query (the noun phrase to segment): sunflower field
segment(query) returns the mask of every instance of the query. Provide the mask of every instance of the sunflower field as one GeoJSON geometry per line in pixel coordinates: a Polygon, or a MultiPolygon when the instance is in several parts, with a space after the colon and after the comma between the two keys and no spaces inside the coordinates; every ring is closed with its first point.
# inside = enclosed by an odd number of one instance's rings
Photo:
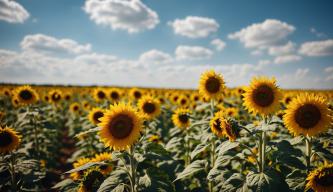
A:
{"type": "Polygon", "coordinates": [[[333,192],[333,134],[332,123],[333,91],[297,90],[281,90],[274,78],[264,77],[254,77],[247,86],[235,88],[227,88],[222,75],[212,70],[204,72],[198,82],[198,90],[104,87],[47,86],[19,85],[0,85],[0,191],[74,191],[87,192],[126,191],[130,192],[149,191],[153,192],[192,191],[235,191],[239,192],[256,191],[308,191],[333,192]]]}

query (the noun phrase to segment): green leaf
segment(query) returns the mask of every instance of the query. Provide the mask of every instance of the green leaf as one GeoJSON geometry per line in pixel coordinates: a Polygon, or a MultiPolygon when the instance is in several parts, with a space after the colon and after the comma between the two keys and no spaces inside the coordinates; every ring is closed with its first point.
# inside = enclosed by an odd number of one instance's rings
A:
{"type": "Polygon", "coordinates": [[[306,182],[305,183],[307,175],[303,172],[300,170],[295,169],[292,173],[291,173],[287,175],[286,180],[287,183],[292,190],[304,191],[306,182]]]}
{"type": "Polygon", "coordinates": [[[239,146],[239,143],[237,142],[232,142],[228,140],[226,141],[225,141],[218,147],[219,149],[219,156],[222,155],[231,149],[235,148],[239,146]]]}
{"type": "Polygon", "coordinates": [[[111,192],[121,192],[125,191],[125,186],[123,184],[119,184],[118,186],[114,188],[111,192]]]}
{"type": "Polygon", "coordinates": [[[248,186],[256,191],[273,191],[271,192],[278,191],[284,191],[288,190],[288,186],[283,179],[281,179],[280,175],[278,175],[276,171],[271,170],[264,173],[257,173],[251,172],[247,175],[246,180],[248,186]]]}
{"type": "Polygon", "coordinates": [[[100,165],[106,165],[105,163],[97,162],[89,162],[79,167],[66,172],[64,172],[68,174],[70,173],[77,172],[88,169],[89,168],[93,166],[100,165]]]}
{"type": "Polygon", "coordinates": [[[165,172],[159,169],[154,167],[147,168],[146,175],[140,178],[139,183],[143,189],[139,191],[153,191],[166,192],[170,192],[175,191],[175,190],[174,186],[169,177],[165,172]]]}
{"type": "Polygon", "coordinates": [[[111,190],[112,189],[114,189],[121,184],[126,177],[127,176],[125,172],[121,170],[116,170],[112,172],[111,172],[110,176],[103,181],[103,182],[100,186],[97,192],[107,192],[111,190]]]}
{"type": "Polygon", "coordinates": [[[193,162],[185,168],[182,172],[178,174],[176,179],[172,182],[174,182],[180,179],[183,179],[191,175],[193,175],[193,174],[202,170],[205,168],[205,165],[207,161],[205,160],[197,160],[193,162]]]}
{"type": "Polygon", "coordinates": [[[163,146],[157,143],[148,143],[145,147],[144,145],[144,149],[146,153],[144,156],[151,160],[158,159],[165,160],[172,159],[171,155],[170,154],[167,150],[165,150],[163,146]]]}
{"type": "Polygon", "coordinates": [[[55,189],[59,188],[61,190],[70,185],[74,183],[72,179],[67,179],[63,180],[58,183],[51,188],[55,189]]]}
{"type": "Polygon", "coordinates": [[[190,155],[191,159],[194,159],[196,155],[197,155],[205,150],[209,145],[210,144],[202,143],[200,145],[199,143],[191,153],[190,155]]]}
{"type": "Polygon", "coordinates": [[[90,133],[94,133],[99,131],[102,129],[99,127],[95,127],[97,128],[93,128],[86,131],[84,131],[80,133],[75,135],[76,138],[78,138],[82,136],[86,135],[90,133]]]}

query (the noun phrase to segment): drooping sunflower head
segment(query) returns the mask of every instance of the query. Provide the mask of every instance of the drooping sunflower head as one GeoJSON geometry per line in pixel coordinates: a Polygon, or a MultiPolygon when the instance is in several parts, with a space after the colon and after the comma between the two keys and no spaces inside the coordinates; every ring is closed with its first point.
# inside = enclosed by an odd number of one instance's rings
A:
{"type": "Polygon", "coordinates": [[[38,101],[38,95],[36,91],[29,86],[23,86],[16,88],[15,92],[14,97],[18,100],[19,104],[24,105],[26,105],[34,103],[37,101],[38,101]]]}
{"type": "Polygon", "coordinates": [[[103,165],[99,166],[99,168],[101,172],[104,176],[109,174],[113,169],[112,165],[110,165],[110,161],[112,160],[112,154],[110,153],[105,152],[103,153],[97,154],[96,153],[95,158],[92,159],[92,162],[103,162],[107,164],[105,165],[103,165]]]}
{"type": "Polygon", "coordinates": [[[190,124],[190,117],[191,111],[188,109],[182,108],[177,108],[172,116],[172,120],[175,126],[177,126],[179,128],[188,128],[190,124]]]}
{"type": "Polygon", "coordinates": [[[92,124],[93,123],[95,125],[96,125],[101,122],[100,119],[100,118],[104,116],[104,112],[105,112],[103,109],[99,108],[94,108],[89,112],[88,117],[88,118],[92,124]]]}
{"type": "Polygon", "coordinates": [[[109,98],[114,102],[118,102],[121,98],[121,93],[119,89],[113,88],[109,91],[109,98]]]}
{"type": "MultiPolygon", "coordinates": [[[[79,159],[75,162],[73,163],[73,167],[76,168],[80,167],[90,162],[92,160],[88,158],[81,158],[79,159]]],[[[80,180],[84,175],[84,170],[76,172],[74,172],[70,174],[70,177],[75,181],[80,180]]]]}
{"type": "Polygon", "coordinates": [[[306,180],[307,182],[305,191],[307,191],[310,189],[311,189],[317,192],[329,192],[333,191],[333,163],[329,164],[326,164],[310,172],[306,180]]]}
{"type": "Polygon", "coordinates": [[[221,114],[221,112],[217,112],[217,114],[216,112],[214,116],[210,121],[210,127],[213,133],[220,138],[224,136],[224,130],[221,124],[222,122],[220,121],[224,119],[223,115],[223,111],[221,114]]]}
{"type": "Polygon", "coordinates": [[[214,71],[212,70],[211,70],[202,74],[200,79],[199,86],[199,91],[200,95],[209,100],[213,99],[217,99],[221,97],[222,97],[224,89],[225,89],[225,83],[222,76],[214,71]]]}
{"type": "Polygon", "coordinates": [[[102,128],[99,134],[101,139],[105,146],[113,148],[115,150],[124,150],[133,145],[135,141],[139,138],[142,127],[143,122],[142,117],[136,110],[129,105],[122,103],[121,103],[110,106],[110,109],[105,112],[103,117],[99,119],[102,121],[97,125],[102,128]]]}
{"type": "Polygon", "coordinates": [[[280,107],[279,100],[281,99],[282,95],[280,90],[277,86],[276,84],[276,80],[274,78],[270,79],[269,79],[265,77],[256,77],[254,78],[253,78],[250,84],[251,85],[246,88],[245,87],[244,99],[243,97],[244,102],[243,104],[247,110],[255,114],[266,115],[272,114],[276,112],[279,108],[280,107]]]}
{"type": "Polygon", "coordinates": [[[146,119],[150,120],[156,117],[160,114],[161,110],[160,103],[158,99],[156,99],[151,96],[143,96],[138,102],[138,107],[139,111],[143,114],[146,119]]]}
{"type": "Polygon", "coordinates": [[[104,179],[103,175],[100,170],[99,168],[93,167],[95,168],[91,168],[84,173],[84,177],[83,177],[80,185],[80,189],[79,190],[87,192],[93,192],[97,191],[100,186],[102,183],[104,179]]]}
{"type": "Polygon", "coordinates": [[[286,127],[292,134],[297,135],[301,134],[307,136],[305,135],[313,136],[318,134],[327,130],[332,122],[332,118],[330,109],[328,107],[326,99],[323,97],[318,95],[305,93],[305,94],[300,95],[293,99],[286,109],[285,114],[283,118],[284,123],[286,127]]]}
{"type": "Polygon", "coordinates": [[[70,111],[74,113],[75,113],[79,112],[80,108],[80,104],[76,102],[75,102],[71,104],[70,107],[70,111]]]}
{"type": "Polygon", "coordinates": [[[210,126],[213,133],[219,137],[221,137],[223,136],[228,138],[232,142],[236,140],[239,136],[240,129],[238,127],[234,121],[229,118],[225,118],[224,113],[220,112],[217,112],[211,120],[210,122],[210,126]]]}
{"type": "Polygon", "coordinates": [[[21,136],[13,129],[12,128],[4,127],[5,128],[0,127],[0,153],[5,153],[10,152],[16,149],[19,145],[21,140],[21,136]]]}
{"type": "Polygon", "coordinates": [[[100,88],[96,88],[95,90],[94,88],[93,94],[93,98],[98,102],[104,101],[107,97],[105,90],[106,89],[100,88]]]}
{"type": "Polygon", "coordinates": [[[55,104],[59,103],[61,101],[62,97],[62,91],[58,90],[53,90],[49,93],[50,99],[50,101],[55,104]]]}

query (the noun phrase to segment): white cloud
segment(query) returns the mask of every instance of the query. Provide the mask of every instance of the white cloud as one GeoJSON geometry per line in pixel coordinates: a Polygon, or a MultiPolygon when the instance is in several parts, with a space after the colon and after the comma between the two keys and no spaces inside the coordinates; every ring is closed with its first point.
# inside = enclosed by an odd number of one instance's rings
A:
{"type": "Polygon", "coordinates": [[[150,50],[141,54],[139,58],[139,61],[144,64],[157,64],[170,63],[172,61],[172,57],[167,53],[165,53],[161,51],[155,49],[151,49],[153,50],[150,50]]]}
{"type": "Polygon", "coordinates": [[[92,20],[97,24],[111,27],[114,30],[120,29],[122,30],[126,30],[130,33],[134,33],[149,29],[153,29],[159,22],[159,18],[157,13],[151,9],[139,0],[132,0],[128,1],[120,0],[86,0],[84,7],[85,12],[89,14],[91,20],[92,20]]]}
{"type": "Polygon", "coordinates": [[[251,51],[251,55],[255,56],[259,56],[263,55],[263,50],[257,49],[253,51],[251,51]]]}
{"type": "Polygon", "coordinates": [[[218,30],[219,26],[219,25],[214,19],[205,17],[189,16],[188,16],[184,19],[176,19],[176,20],[172,22],[168,22],[169,25],[173,27],[174,33],[180,35],[191,38],[203,38],[208,36],[212,33],[216,32],[218,30]]]}
{"type": "Polygon", "coordinates": [[[273,63],[271,62],[273,61],[267,60],[259,60],[259,61],[256,67],[256,70],[261,70],[265,67],[273,63]]]}
{"type": "Polygon", "coordinates": [[[10,23],[22,23],[29,18],[30,15],[26,9],[21,5],[15,1],[7,0],[0,0],[0,20],[3,20],[10,23]]]}
{"type": "Polygon", "coordinates": [[[298,68],[296,71],[295,76],[297,79],[301,79],[305,77],[309,72],[309,68],[303,68],[305,69],[301,68],[298,68]]]}
{"type": "Polygon", "coordinates": [[[311,29],[310,27],[310,32],[314,34],[315,35],[317,35],[315,36],[319,38],[326,37],[326,34],[318,31],[317,29],[312,27],[311,29]]]}
{"type": "Polygon", "coordinates": [[[301,60],[302,58],[301,56],[295,55],[282,55],[284,56],[279,56],[274,59],[274,63],[279,64],[294,62],[297,62],[301,60]]]}
{"type": "Polygon", "coordinates": [[[266,48],[270,46],[274,45],[283,40],[289,35],[294,32],[296,28],[293,26],[281,21],[273,19],[266,19],[264,22],[260,23],[256,23],[246,27],[237,32],[228,35],[229,40],[230,39],[237,39],[244,44],[245,47],[250,48],[266,48]]]}
{"type": "Polygon", "coordinates": [[[202,59],[206,59],[210,58],[213,54],[213,51],[204,47],[196,46],[189,46],[181,45],[177,47],[175,51],[176,58],[180,60],[191,60],[202,59]]]}
{"type": "Polygon", "coordinates": [[[71,39],[60,39],[42,34],[35,34],[33,35],[29,35],[25,36],[21,43],[20,42],[21,48],[25,51],[32,51],[38,53],[42,53],[58,55],[58,54],[63,55],[63,54],[76,55],[90,52],[91,50],[91,45],[89,44],[82,45],[71,39]]]}
{"type": "Polygon", "coordinates": [[[333,55],[333,39],[327,39],[329,40],[318,41],[306,42],[302,44],[299,50],[299,53],[308,56],[324,56],[333,55]]]}
{"type": "Polygon", "coordinates": [[[226,43],[220,39],[215,39],[211,41],[211,45],[215,46],[215,49],[219,51],[225,50],[223,49],[226,47],[226,43]]]}
{"type": "Polygon", "coordinates": [[[295,50],[295,44],[290,41],[284,45],[280,46],[272,46],[268,48],[268,53],[271,55],[277,56],[280,55],[287,55],[293,53],[295,50]]]}
{"type": "Polygon", "coordinates": [[[331,66],[326,68],[323,70],[327,73],[332,73],[333,75],[333,66],[331,66]]]}

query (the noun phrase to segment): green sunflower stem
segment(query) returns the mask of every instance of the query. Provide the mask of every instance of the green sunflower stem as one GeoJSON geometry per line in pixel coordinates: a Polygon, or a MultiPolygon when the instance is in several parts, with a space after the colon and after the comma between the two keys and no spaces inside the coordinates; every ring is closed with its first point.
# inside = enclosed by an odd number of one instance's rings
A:
{"type": "Polygon", "coordinates": [[[311,169],[311,160],[312,150],[311,137],[307,136],[305,136],[306,150],[306,161],[307,171],[308,173],[311,169]]]}
{"type": "MultiPolygon", "coordinates": [[[[216,139],[212,138],[211,143],[211,169],[215,166],[215,157],[216,159],[215,150],[215,140],[216,139]]],[[[211,118],[215,117],[214,116],[214,99],[211,99],[210,105],[211,111],[211,118]]],[[[213,181],[209,181],[208,185],[209,187],[209,191],[212,192],[213,192],[213,189],[214,185],[213,181]]]]}
{"type": "Polygon", "coordinates": [[[266,154],[266,132],[264,131],[262,131],[262,154],[261,171],[264,172],[265,168],[265,162],[266,158],[265,160],[266,154]]]}
{"type": "Polygon", "coordinates": [[[190,159],[190,146],[189,133],[188,128],[186,128],[186,132],[185,143],[186,150],[185,159],[185,166],[189,165],[191,160],[190,159]]]}
{"type": "Polygon", "coordinates": [[[12,190],[13,191],[15,191],[13,192],[17,191],[17,185],[15,171],[15,161],[16,161],[14,153],[11,153],[10,170],[11,176],[11,180],[12,186],[11,184],[12,190]]]}
{"type": "Polygon", "coordinates": [[[136,192],[136,169],[134,163],[134,147],[135,146],[131,145],[130,150],[130,172],[131,178],[130,176],[131,183],[130,181],[131,185],[131,192],[136,192]]]}

